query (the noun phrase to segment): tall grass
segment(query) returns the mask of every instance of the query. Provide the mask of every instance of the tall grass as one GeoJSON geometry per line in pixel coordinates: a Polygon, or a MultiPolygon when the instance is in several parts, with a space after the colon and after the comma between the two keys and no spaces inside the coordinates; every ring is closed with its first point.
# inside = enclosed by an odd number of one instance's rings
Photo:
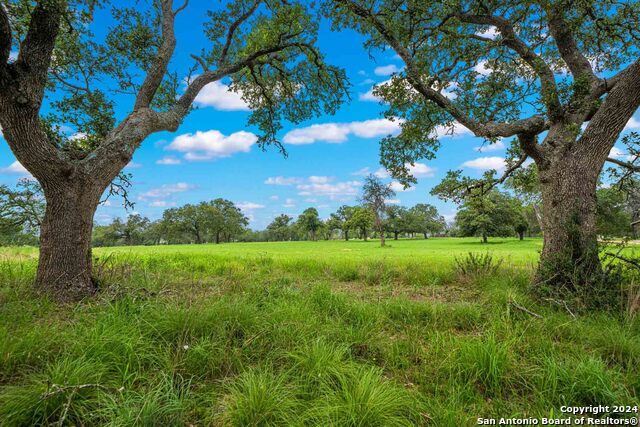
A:
{"type": "Polygon", "coordinates": [[[336,247],[332,241],[326,248],[359,249],[358,255],[320,256],[281,254],[242,254],[225,244],[225,254],[189,247],[154,252],[144,248],[119,252],[107,257],[98,252],[101,294],[76,305],[59,306],[30,291],[35,269],[34,253],[24,250],[0,260],[0,426],[63,425],[152,426],[217,425],[246,426],[307,425],[340,426],[465,425],[479,417],[546,416],[565,404],[635,404],[640,394],[640,319],[603,313],[585,314],[575,318],[558,305],[542,305],[528,298],[526,285],[531,273],[526,264],[503,262],[498,272],[459,276],[452,257],[444,266],[394,254],[395,242],[380,256],[365,257],[362,251],[374,249],[359,242],[336,247]],[[512,300],[541,315],[539,319],[511,308],[512,300]]]}

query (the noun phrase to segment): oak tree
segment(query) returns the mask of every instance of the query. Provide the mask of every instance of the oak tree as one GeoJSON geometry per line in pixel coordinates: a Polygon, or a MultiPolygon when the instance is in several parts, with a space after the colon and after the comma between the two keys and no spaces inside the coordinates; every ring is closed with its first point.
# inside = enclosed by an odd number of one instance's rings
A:
{"type": "Polygon", "coordinates": [[[321,113],[332,113],[345,95],[345,77],[342,71],[326,64],[316,45],[318,24],[306,1],[229,0],[210,4],[216,9],[208,10],[201,4],[174,4],[173,0],[141,0],[128,7],[126,2],[110,2],[106,0],[6,0],[0,6],[0,124],[9,147],[20,162],[43,186],[47,207],[41,227],[39,262],[35,286],[58,300],[74,300],[94,293],[97,289],[92,279],[91,233],[94,213],[103,193],[131,160],[134,153],[148,136],[157,132],[176,131],[191,110],[195,99],[206,85],[230,78],[230,89],[239,93],[253,111],[247,123],[260,129],[259,145],[278,144],[276,136],[284,120],[298,122],[321,113]],[[203,46],[183,45],[192,55],[193,67],[183,70],[173,62],[181,13],[189,7],[199,7],[207,20],[202,30],[208,42],[203,46]],[[71,137],[63,131],[67,126],[77,132],[71,137]],[[93,19],[111,12],[112,18],[93,19]]]}
{"type": "Polygon", "coordinates": [[[373,93],[388,104],[387,117],[402,118],[402,131],[396,136],[386,138],[381,145],[381,160],[384,166],[404,182],[412,181],[407,165],[421,158],[432,159],[440,143],[438,136],[463,126],[475,135],[492,143],[501,138],[516,138],[520,155],[509,160],[504,176],[493,176],[488,182],[501,182],[530,159],[536,163],[543,205],[542,226],[544,241],[539,278],[551,287],[582,287],[599,282],[602,270],[597,250],[596,221],[596,186],[605,162],[610,161],[609,152],[640,105],[640,61],[638,53],[640,38],[640,1],[586,0],[578,2],[567,0],[326,0],[325,11],[332,17],[336,28],[350,27],[367,36],[366,46],[371,49],[392,49],[406,66],[386,84],[378,86],[373,93]]]}

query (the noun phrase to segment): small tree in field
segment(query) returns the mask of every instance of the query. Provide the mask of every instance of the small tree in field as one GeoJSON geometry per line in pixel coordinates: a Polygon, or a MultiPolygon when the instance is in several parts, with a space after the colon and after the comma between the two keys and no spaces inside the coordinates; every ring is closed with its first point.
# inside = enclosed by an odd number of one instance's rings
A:
{"type": "Polygon", "coordinates": [[[259,145],[279,144],[276,137],[282,119],[296,123],[321,113],[333,113],[345,94],[345,75],[341,70],[327,65],[315,45],[318,25],[306,2],[278,0],[230,0],[218,2],[193,2],[202,8],[204,3],[217,9],[201,11],[208,19],[202,30],[208,40],[205,46],[184,45],[192,50],[193,66],[187,70],[177,70],[172,62],[176,45],[176,21],[189,3],[174,5],[173,0],[140,0],[127,7],[127,2],[114,2],[113,7],[101,0],[5,0],[0,7],[0,125],[10,148],[18,160],[42,185],[48,207],[41,225],[39,261],[35,286],[58,300],[75,300],[94,293],[97,287],[92,279],[91,235],[94,213],[103,194],[130,161],[134,153],[149,135],[165,131],[175,132],[189,113],[196,98],[206,85],[230,78],[232,90],[239,92],[252,111],[248,123],[260,129],[259,145]],[[94,22],[93,17],[103,14],[112,11],[113,24],[100,37],[94,35],[94,29],[105,30],[105,22],[94,22]],[[64,127],[72,127],[77,132],[73,138],[60,130],[64,127]]]}
{"type": "Polygon", "coordinates": [[[432,205],[420,203],[411,208],[410,211],[412,231],[422,233],[425,239],[427,239],[428,235],[440,232],[445,228],[446,223],[444,219],[439,213],[436,207],[432,205]]]}
{"type": "Polygon", "coordinates": [[[351,217],[348,221],[348,228],[354,230],[358,230],[361,238],[366,241],[368,237],[368,233],[371,227],[373,227],[375,220],[374,213],[367,207],[357,206],[353,208],[353,212],[351,217]]]}
{"type": "Polygon", "coordinates": [[[297,222],[298,226],[310,236],[311,240],[315,241],[317,237],[317,234],[323,225],[316,208],[306,208],[303,212],[298,218],[297,222]]]}
{"type": "Polygon", "coordinates": [[[380,235],[380,240],[381,246],[385,246],[385,232],[384,227],[387,214],[387,200],[388,200],[395,196],[395,193],[391,188],[389,184],[383,184],[379,178],[372,174],[371,174],[365,178],[365,182],[362,190],[361,201],[374,213],[374,226],[380,235]]]}
{"type": "Polygon", "coordinates": [[[514,235],[516,227],[520,220],[521,216],[513,199],[507,194],[493,190],[487,193],[466,199],[456,214],[456,223],[462,236],[480,236],[483,243],[487,243],[488,237],[493,236],[504,237],[514,235]]]}

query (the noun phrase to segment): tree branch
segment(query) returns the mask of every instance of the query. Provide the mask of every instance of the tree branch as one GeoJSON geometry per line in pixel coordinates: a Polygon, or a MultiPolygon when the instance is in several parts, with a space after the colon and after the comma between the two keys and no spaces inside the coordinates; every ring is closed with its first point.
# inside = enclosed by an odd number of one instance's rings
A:
{"type": "Polygon", "coordinates": [[[35,89],[37,101],[38,108],[42,98],[53,51],[59,30],[60,24],[65,7],[63,2],[56,0],[42,0],[38,2],[31,15],[29,28],[20,48],[17,63],[25,65],[27,75],[31,77],[32,89],[35,89]]]}
{"type": "Polygon", "coordinates": [[[380,21],[374,13],[351,0],[337,0],[357,15],[369,21],[403,60],[406,66],[407,79],[414,89],[421,94],[424,98],[433,102],[446,111],[456,120],[473,132],[476,136],[489,138],[498,137],[508,137],[523,133],[540,133],[549,127],[542,115],[535,115],[528,118],[511,122],[494,122],[480,123],[459,109],[452,101],[436,90],[431,87],[422,75],[411,54],[392,33],[386,25],[380,21]]]}
{"type": "Polygon", "coordinates": [[[615,164],[633,172],[640,172],[640,166],[629,162],[625,162],[611,157],[609,157],[605,160],[608,162],[615,164]]]}
{"type": "Polygon", "coordinates": [[[518,139],[520,146],[526,155],[530,157],[539,164],[545,161],[544,150],[542,146],[537,143],[537,134],[519,134],[518,139]]]}
{"type": "Polygon", "coordinates": [[[0,68],[4,67],[8,61],[10,56],[12,41],[12,35],[10,23],[5,6],[2,3],[0,6],[0,68]]]}
{"type": "Polygon", "coordinates": [[[240,25],[244,22],[255,12],[262,0],[256,0],[250,8],[242,15],[235,21],[231,24],[227,32],[226,40],[221,53],[219,60],[219,64],[224,64],[226,61],[227,55],[235,34],[240,25]]]}
{"type": "Polygon", "coordinates": [[[553,121],[559,121],[563,115],[563,109],[558,96],[558,92],[553,71],[543,59],[539,56],[523,41],[518,37],[511,22],[502,17],[490,15],[475,15],[460,13],[455,16],[462,22],[481,25],[493,25],[499,30],[502,36],[502,43],[516,52],[533,70],[538,76],[540,80],[542,92],[542,99],[547,108],[547,112],[553,121]]]}
{"type": "Polygon", "coordinates": [[[575,80],[582,78],[586,78],[593,87],[599,80],[595,74],[588,60],[580,51],[566,21],[563,16],[562,11],[558,10],[553,10],[549,17],[549,25],[550,31],[561,55],[564,61],[567,65],[575,80]]]}
{"type": "Polygon", "coordinates": [[[588,124],[579,142],[580,150],[584,151],[586,155],[595,154],[603,162],[607,159],[609,152],[630,119],[640,106],[640,60],[638,60],[617,75],[614,87],[610,91],[588,124]]]}
{"type": "Polygon", "coordinates": [[[176,45],[176,41],[174,27],[175,17],[180,10],[183,10],[187,3],[176,12],[173,11],[173,0],[161,0],[162,18],[161,26],[162,34],[162,42],[153,61],[145,79],[141,86],[136,99],[133,111],[146,107],[150,105],[156,92],[160,86],[163,80],[176,45]]]}

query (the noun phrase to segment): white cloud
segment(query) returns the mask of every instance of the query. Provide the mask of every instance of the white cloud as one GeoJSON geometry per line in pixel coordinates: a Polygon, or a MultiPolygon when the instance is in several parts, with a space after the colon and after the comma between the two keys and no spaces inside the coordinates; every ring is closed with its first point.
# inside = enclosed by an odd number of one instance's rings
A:
{"type": "Polygon", "coordinates": [[[620,148],[613,146],[610,151],[609,156],[610,157],[618,159],[624,158],[628,154],[620,148]]]}
{"type": "Polygon", "coordinates": [[[324,184],[330,182],[332,178],[325,176],[310,176],[308,179],[310,183],[317,184],[324,184]]]}
{"type": "Polygon", "coordinates": [[[488,62],[485,60],[481,60],[473,67],[474,71],[481,75],[486,76],[492,74],[492,69],[488,68],[487,67],[488,62]]]}
{"type": "Polygon", "coordinates": [[[297,185],[296,188],[300,191],[297,193],[301,196],[310,197],[327,197],[333,200],[337,199],[342,200],[355,196],[359,193],[361,182],[357,181],[332,182],[332,179],[325,180],[314,179],[312,182],[311,178],[307,183],[297,185]]]}
{"type": "Polygon", "coordinates": [[[636,119],[635,117],[631,117],[631,118],[626,125],[624,129],[626,130],[639,129],[640,129],[640,120],[636,119]]]}
{"type": "Polygon", "coordinates": [[[390,64],[390,65],[376,67],[374,71],[374,74],[380,76],[387,76],[398,72],[402,70],[394,64],[390,64]]]}
{"type": "Polygon", "coordinates": [[[401,120],[392,121],[387,119],[375,119],[363,121],[353,122],[350,124],[350,128],[354,135],[363,138],[372,138],[392,134],[399,131],[401,120]]]}
{"type": "Polygon", "coordinates": [[[283,204],[283,207],[287,208],[291,208],[296,206],[295,204],[295,200],[291,198],[287,198],[285,202],[285,204],[283,204]]]}
{"type": "Polygon", "coordinates": [[[384,168],[380,167],[377,171],[372,174],[375,176],[381,179],[385,179],[390,177],[390,173],[384,168]]]}
{"type": "Polygon", "coordinates": [[[295,129],[287,132],[283,138],[283,142],[294,145],[312,144],[318,141],[323,141],[329,143],[341,143],[346,141],[349,134],[350,133],[348,125],[336,123],[328,123],[324,124],[315,124],[307,127],[295,129]]]}
{"type": "Polygon", "coordinates": [[[475,33],[476,35],[481,36],[486,38],[495,39],[500,34],[498,30],[495,26],[491,26],[489,27],[481,30],[475,33]]]}
{"type": "Polygon", "coordinates": [[[277,176],[275,177],[271,177],[267,178],[264,182],[264,184],[271,185],[276,185],[285,186],[297,184],[302,182],[302,178],[293,177],[289,177],[277,176]]]}
{"type": "Polygon", "coordinates": [[[257,140],[257,136],[251,132],[241,131],[233,133],[227,136],[216,130],[211,130],[207,131],[198,131],[194,134],[189,133],[177,136],[165,149],[174,151],[185,152],[185,160],[208,160],[227,157],[239,152],[249,152],[252,146],[257,140]]]}
{"type": "Polygon", "coordinates": [[[491,157],[482,157],[464,162],[461,166],[465,167],[480,170],[489,170],[493,169],[496,170],[500,170],[505,168],[505,159],[501,157],[493,156],[491,157]]]}
{"type": "Polygon", "coordinates": [[[271,197],[270,195],[270,200],[276,201],[279,200],[279,196],[277,195],[272,195],[271,197]]]}
{"type": "Polygon", "coordinates": [[[149,207],[158,208],[163,208],[168,207],[175,206],[175,202],[170,202],[163,200],[153,200],[155,201],[151,201],[148,205],[149,207]]]}
{"type": "Polygon", "coordinates": [[[436,169],[422,163],[415,163],[414,165],[406,164],[406,166],[411,174],[415,177],[433,177],[436,171],[436,169]]]}
{"type": "Polygon", "coordinates": [[[190,184],[183,182],[179,182],[175,184],[165,184],[160,187],[154,188],[143,193],[139,195],[138,199],[158,199],[165,198],[174,194],[188,191],[194,188],[194,186],[190,184]]]}
{"type": "Polygon", "coordinates": [[[14,161],[12,164],[5,168],[0,168],[0,173],[9,173],[13,174],[30,175],[29,171],[18,161],[14,161]]]}
{"type": "Polygon", "coordinates": [[[384,201],[388,204],[399,204],[402,202],[398,199],[387,199],[384,201]]]}
{"type": "Polygon", "coordinates": [[[131,161],[125,166],[125,169],[138,169],[142,167],[142,164],[131,161]]]}
{"type": "Polygon", "coordinates": [[[71,136],[70,135],[68,139],[72,141],[81,140],[87,138],[88,135],[86,133],[82,132],[75,132],[71,136]]]}
{"type": "Polygon", "coordinates": [[[356,176],[366,176],[370,174],[370,168],[368,167],[364,167],[352,173],[351,174],[351,175],[356,176]]]}
{"type": "MultiPolygon", "coordinates": [[[[416,163],[412,166],[410,163],[406,163],[406,166],[411,174],[416,177],[433,177],[435,173],[436,169],[422,163],[416,163]]],[[[386,169],[381,167],[372,174],[381,179],[385,179],[390,177],[390,173],[386,169]]],[[[366,167],[354,172],[350,175],[359,176],[367,176],[372,173],[369,167],[366,167]]]]}
{"type": "Polygon", "coordinates": [[[250,110],[247,104],[241,99],[241,94],[231,91],[228,86],[218,81],[206,85],[198,95],[195,100],[196,105],[206,107],[213,107],[218,110],[227,111],[246,111],[250,110]]]}
{"type": "Polygon", "coordinates": [[[356,121],[348,123],[334,123],[316,124],[302,128],[294,129],[285,134],[282,141],[288,144],[297,145],[312,144],[316,142],[338,143],[342,143],[346,141],[351,134],[363,138],[371,138],[384,136],[398,132],[400,127],[400,120],[392,121],[388,119],[373,119],[364,121],[356,121]]]}
{"type": "Polygon", "coordinates": [[[396,192],[408,192],[415,191],[415,187],[411,187],[411,186],[405,189],[403,185],[397,181],[393,181],[390,185],[391,189],[396,192]]]}
{"type": "Polygon", "coordinates": [[[359,70],[357,73],[358,75],[365,76],[367,75],[367,72],[363,70],[359,70]]]}
{"type": "Polygon", "coordinates": [[[236,206],[240,209],[244,211],[251,211],[257,209],[261,209],[265,207],[264,205],[252,202],[242,202],[240,203],[236,203],[236,206]]]}
{"type": "Polygon", "coordinates": [[[181,160],[176,158],[172,156],[166,156],[156,161],[156,164],[161,165],[176,165],[181,164],[181,160]]]}
{"type": "Polygon", "coordinates": [[[382,100],[383,99],[373,94],[375,88],[381,86],[387,85],[387,84],[391,83],[391,79],[390,79],[378,83],[372,86],[368,91],[364,93],[360,93],[359,98],[359,100],[364,101],[377,102],[381,102],[382,100]]]}
{"type": "Polygon", "coordinates": [[[505,146],[501,139],[499,140],[494,143],[488,143],[480,146],[474,147],[474,150],[480,152],[488,152],[501,150],[505,148],[505,146]]]}

